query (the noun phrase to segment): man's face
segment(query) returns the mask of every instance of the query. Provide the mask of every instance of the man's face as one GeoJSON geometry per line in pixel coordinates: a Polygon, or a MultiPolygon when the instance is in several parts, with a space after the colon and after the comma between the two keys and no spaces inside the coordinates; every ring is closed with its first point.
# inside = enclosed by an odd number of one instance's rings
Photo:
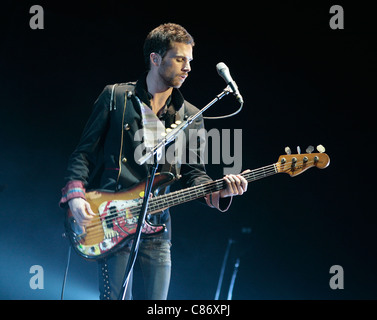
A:
{"type": "Polygon", "coordinates": [[[180,88],[183,83],[191,70],[190,63],[193,59],[192,46],[189,44],[174,42],[172,48],[167,52],[162,61],[159,67],[158,72],[164,84],[170,87],[176,88],[180,88]]]}

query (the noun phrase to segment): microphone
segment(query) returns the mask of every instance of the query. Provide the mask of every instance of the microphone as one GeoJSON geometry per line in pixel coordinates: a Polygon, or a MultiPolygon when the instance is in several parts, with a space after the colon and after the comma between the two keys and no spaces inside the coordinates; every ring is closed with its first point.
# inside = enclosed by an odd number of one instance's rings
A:
{"type": "Polygon", "coordinates": [[[243,104],[243,99],[238,89],[238,87],[236,83],[233,80],[230,74],[229,69],[223,62],[221,62],[217,64],[216,67],[218,73],[225,81],[229,86],[233,92],[233,93],[240,104],[243,104]]]}

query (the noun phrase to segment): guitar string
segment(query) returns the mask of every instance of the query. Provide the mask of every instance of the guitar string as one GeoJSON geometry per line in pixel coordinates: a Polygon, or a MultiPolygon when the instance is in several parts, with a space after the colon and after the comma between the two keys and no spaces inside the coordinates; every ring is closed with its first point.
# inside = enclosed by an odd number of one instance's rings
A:
{"type": "MultiPolygon", "coordinates": [[[[169,207],[169,203],[175,199],[180,198],[182,193],[187,193],[187,201],[191,200],[191,195],[195,195],[195,197],[199,198],[206,195],[210,191],[214,192],[220,190],[224,184],[224,179],[220,179],[204,184],[177,191],[151,199],[152,202],[149,206],[151,212],[157,209],[151,209],[164,203],[164,207],[169,207]],[[202,195],[197,196],[198,192],[202,195]],[[201,188],[201,191],[196,191],[201,188]]],[[[246,173],[242,175],[247,179],[253,178],[252,181],[276,173],[275,164],[273,164],[262,168],[256,169],[254,171],[246,173]],[[263,171],[263,174],[258,173],[255,171],[263,171]]],[[[110,222],[115,219],[120,218],[119,213],[123,213],[125,211],[124,209],[112,214],[106,216],[102,221],[110,222]],[[113,219],[112,216],[116,216],[113,219]]],[[[134,206],[127,208],[130,214],[133,214],[139,212],[142,204],[142,202],[134,206]]],[[[109,213],[109,209],[108,211],[103,211],[101,215],[109,213]]],[[[89,228],[96,226],[92,224],[86,227],[89,228]]],[[[98,225],[102,225],[101,221],[98,225]]]]}
{"type": "MultiPolygon", "coordinates": [[[[242,174],[246,179],[253,179],[248,182],[251,182],[261,178],[266,177],[279,172],[276,165],[282,166],[278,163],[256,169],[246,173],[242,174]],[[263,170],[263,173],[258,172],[263,170]]],[[[190,188],[200,188],[204,190],[201,192],[205,194],[198,196],[195,190],[195,198],[187,197],[189,198],[183,202],[185,202],[199,198],[212,191],[212,192],[220,190],[224,187],[224,179],[220,179],[215,181],[205,184],[197,186],[190,188]]],[[[91,224],[85,228],[89,229],[102,226],[103,222],[108,223],[121,217],[127,211],[123,209],[116,212],[106,217],[96,224],[91,224]]],[[[179,192],[187,192],[187,188],[183,190],[179,190],[175,192],[160,196],[161,197],[171,196],[168,202],[173,200],[174,196],[179,197],[179,192]]],[[[136,213],[140,212],[141,204],[139,204],[128,209],[130,214],[132,214],[134,218],[136,213]]],[[[102,228],[99,228],[98,233],[93,231],[89,235],[93,237],[100,234],[102,235],[104,232],[102,228]]],[[[159,197],[156,197],[154,203],[150,205],[157,205],[159,197]]],[[[292,162],[286,162],[283,166],[291,165],[292,162]]],[[[314,163],[314,161],[308,161],[307,164],[314,163]]],[[[101,215],[108,214],[105,210],[101,215]]],[[[165,207],[169,207],[168,203],[165,207]]]]}
{"type": "MultiPolygon", "coordinates": [[[[268,166],[248,172],[242,175],[244,175],[247,179],[251,177],[246,177],[247,176],[253,175],[253,181],[254,181],[263,177],[278,173],[276,164],[268,166]],[[256,172],[262,170],[264,171],[262,175],[260,174],[256,175],[256,172]],[[269,167],[268,171],[265,169],[269,167]]],[[[103,222],[107,223],[122,217],[119,215],[119,211],[115,213],[115,217],[107,216],[101,221],[97,225],[97,232],[93,230],[90,234],[91,237],[101,236],[101,237],[105,236],[103,228],[98,228],[98,227],[103,226],[103,222]]],[[[206,185],[196,186],[199,187],[204,187],[203,189],[209,190],[214,189],[213,187],[221,189],[224,185],[223,178],[215,181],[211,182],[206,185]]],[[[135,213],[140,212],[140,207],[138,206],[133,207],[135,213]]],[[[91,228],[95,226],[92,225],[86,228],[91,228]]],[[[288,165],[291,163],[289,162],[283,165],[288,165]]],[[[110,235],[111,239],[115,235],[110,235]]],[[[197,196],[193,199],[198,198],[197,196]]],[[[309,163],[313,161],[308,161],[309,163]]],[[[86,239],[90,237],[88,236],[86,239]]]]}
{"type": "MultiPolygon", "coordinates": [[[[202,197],[211,192],[215,192],[224,188],[224,179],[220,179],[208,183],[177,191],[151,199],[154,203],[151,203],[150,207],[161,205],[161,203],[164,203],[164,207],[169,207],[170,202],[174,201],[174,199],[181,198],[180,193],[187,193],[188,189],[202,189],[200,196],[197,196],[198,192],[196,190],[194,192],[190,191],[191,195],[195,195],[192,199],[191,196],[186,196],[187,199],[184,202],[202,197]],[[168,198],[168,200],[162,199],[161,201],[161,197],[168,198]]],[[[91,230],[90,235],[91,237],[95,237],[103,234],[104,232],[103,228],[100,228],[103,226],[103,222],[108,223],[112,223],[112,221],[122,217],[127,211],[123,209],[109,215],[108,216],[109,211],[103,211],[101,215],[106,214],[107,216],[98,222],[91,224],[85,227],[88,231],[93,228],[97,228],[95,230],[91,230]]],[[[242,174],[246,179],[250,179],[252,181],[277,173],[276,164],[272,164],[261,168],[256,169],[246,173],[242,174]],[[264,171],[261,175],[260,171],[264,171]]],[[[135,217],[140,211],[142,203],[140,203],[130,208],[127,208],[132,216],[135,217]]],[[[149,210],[153,212],[153,209],[149,210]]],[[[99,214],[96,215],[98,218],[99,214]]]]}
{"type": "MultiPolygon", "coordinates": [[[[196,186],[159,196],[155,198],[151,198],[152,203],[149,206],[149,211],[153,211],[163,204],[164,206],[161,210],[166,207],[167,208],[177,199],[182,198],[180,193],[189,193],[186,197],[187,199],[181,202],[180,204],[188,201],[203,197],[207,194],[213,192],[218,191],[224,188],[224,178],[196,186]],[[197,189],[201,189],[199,197],[198,195],[197,189]],[[189,192],[187,191],[190,189],[194,189],[189,192]],[[154,205],[155,209],[151,209],[154,205]]],[[[278,162],[267,166],[252,170],[241,175],[251,182],[278,173],[282,164],[278,162]]],[[[111,222],[127,214],[127,209],[122,209],[108,216],[110,211],[103,211],[100,215],[106,214],[107,216],[100,221],[89,225],[84,228],[89,229],[96,228],[100,230],[96,231],[92,230],[89,235],[93,237],[104,232],[102,228],[97,228],[103,225],[103,223],[113,223],[111,222]]],[[[129,213],[134,217],[138,217],[137,213],[141,210],[142,201],[134,206],[127,208],[129,213]]],[[[291,166],[292,162],[285,162],[283,166],[289,166],[288,170],[291,166]]],[[[306,165],[310,164],[315,162],[307,160],[306,165]]],[[[96,216],[100,218],[98,212],[96,216]]]]}

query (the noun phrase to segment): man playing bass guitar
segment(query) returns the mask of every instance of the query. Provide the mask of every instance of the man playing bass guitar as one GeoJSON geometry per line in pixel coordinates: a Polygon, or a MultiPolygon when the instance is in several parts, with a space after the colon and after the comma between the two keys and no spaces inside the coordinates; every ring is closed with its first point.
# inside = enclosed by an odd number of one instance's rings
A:
{"type": "MultiPolygon", "coordinates": [[[[153,127],[164,125],[164,129],[196,113],[198,109],[184,99],[179,90],[191,70],[190,62],[193,58],[194,39],[181,25],[169,23],[158,26],[149,33],[144,44],[144,57],[147,70],[137,81],[106,86],[96,101],[91,115],[85,127],[78,145],[70,157],[65,177],[65,186],[62,190],[60,206],[68,209],[76,223],[84,228],[97,216],[86,197],[87,190],[108,190],[115,193],[133,186],[145,180],[148,174],[148,163],[139,166],[135,160],[135,152],[140,144],[153,143],[153,127]],[[135,139],[135,133],[145,130],[142,139],[135,139]]],[[[169,208],[151,216],[154,222],[166,225],[167,231],[157,236],[141,240],[137,259],[142,267],[146,291],[145,295],[146,299],[162,300],[167,298],[170,279],[171,265],[170,247],[171,243],[169,208]]],[[[107,256],[99,261],[99,286],[101,299],[118,299],[130,251],[130,245],[127,244],[115,253],[107,256]]],[[[213,180],[206,174],[202,153],[192,148],[187,138],[180,147],[186,149],[186,153],[199,160],[193,163],[176,161],[172,163],[166,162],[158,168],[162,172],[171,172],[180,182],[183,188],[197,186],[213,180]]],[[[228,210],[233,196],[243,194],[247,189],[248,183],[242,175],[228,175],[223,178],[226,184],[225,188],[205,196],[202,201],[213,208],[223,211],[228,210]]],[[[186,130],[204,128],[203,118],[199,116],[186,130]]],[[[131,280],[126,293],[126,299],[132,299],[132,282],[131,280]]],[[[169,192],[169,187],[165,187],[164,192],[169,192]]],[[[203,141],[204,137],[198,137],[203,141]]]]}

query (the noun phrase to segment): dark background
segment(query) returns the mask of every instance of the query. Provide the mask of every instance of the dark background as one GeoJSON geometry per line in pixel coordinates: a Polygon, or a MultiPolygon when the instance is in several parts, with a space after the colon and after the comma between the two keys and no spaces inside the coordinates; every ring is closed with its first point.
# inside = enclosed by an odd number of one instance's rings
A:
{"type": "MultiPolygon", "coordinates": [[[[169,299],[213,299],[228,239],[237,240],[231,249],[220,298],[226,298],[233,266],[238,257],[240,262],[232,299],[375,299],[377,282],[375,186],[376,168],[375,118],[376,30],[372,9],[358,2],[352,5],[340,2],[313,4],[294,2],[259,4],[234,1],[222,4],[163,1],[148,3],[142,1],[34,2],[10,1],[1,7],[1,21],[0,196],[1,206],[0,235],[0,299],[59,299],[68,249],[67,239],[62,238],[64,213],[58,207],[67,159],[77,143],[94,101],[106,84],[136,80],[144,70],[142,51],[143,41],[150,30],[164,22],[181,23],[193,36],[196,43],[191,73],[181,90],[187,99],[201,109],[226,86],[214,68],[220,60],[226,63],[245,100],[244,110],[229,120],[206,121],[207,128],[242,129],[242,152],[243,168],[255,169],[275,162],[289,145],[294,153],[298,145],[304,151],[308,145],[323,144],[332,161],[326,170],[312,169],[294,179],[284,174],[253,182],[244,196],[235,198],[229,212],[222,214],[194,202],[173,208],[173,266],[169,299]],[[344,7],[344,30],[331,30],[329,7],[338,3],[344,7]],[[32,4],[41,4],[44,10],[44,30],[30,30],[30,10],[32,4]],[[32,290],[29,286],[31,265],[41,265],[44,270],[44,290],[32,290]],[[344,270],[344,290],[332,290],[329,286],[331,265],[341,265],[344,270]]],[[[65,293],[65,299],[97,299],[97,264],[85,261],[73,253],[65,293]]],[[[226,114],[237,109],[235,98],[228,96],[211,108],[206,115],[226,114]]],[[[223,176],[222,165],[208,165],[208,171],[214,179],[223,176]]],[[[141,291],[136,289],[135,296],[140,297],[141,291]]]]}

